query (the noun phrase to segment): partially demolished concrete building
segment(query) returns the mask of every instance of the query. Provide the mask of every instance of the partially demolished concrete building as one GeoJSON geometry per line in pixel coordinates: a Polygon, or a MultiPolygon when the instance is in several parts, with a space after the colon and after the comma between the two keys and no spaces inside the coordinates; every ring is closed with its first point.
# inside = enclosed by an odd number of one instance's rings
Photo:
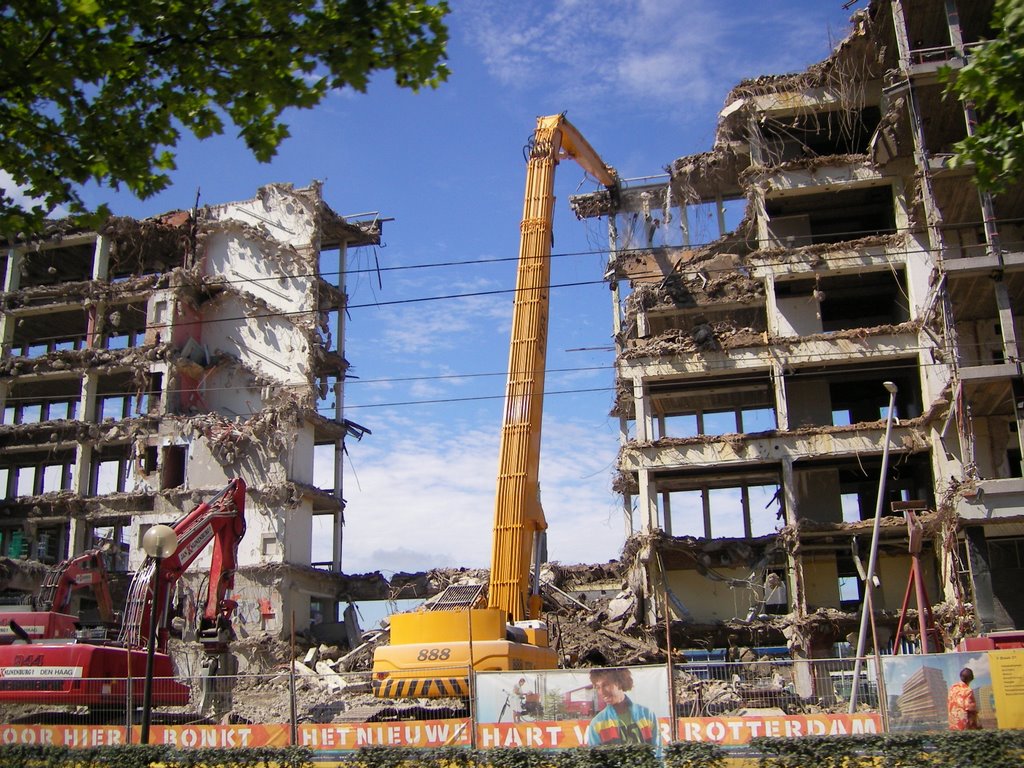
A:
{"type": "Polygon", "coordinates": [[[968,168],[951,166],[951,147],[972,128],[972,110],[945,93],[940,70],[961,67],[982,38],[991,37],[992,3],[951,0],[876,0],[852,16],[852,30],[827,59],[801,73],[745,80],[727,95],[711,150],[675,160],[664,179],[626,183],[617,198],[602,191],[572,198],[580,218],[608,217],[612,253],[606,277],[613,291],[618,390],[615,411],[623,426],[617,480],[630,535],[625,556],[648,624],[669,616],[676,647],[787,644],[795,657],[829,657],[857,626],[879,486],[891,381],[898,389],[882,515],[876,592],[880,645],[890,639],[908,594],[909,635],[914,639],[917,586],[908,592],[913,547],[920,545],[920,582],[945,646],[974,631],[1024,627],[1024,480],[1021,469],[1024,404],[1018,336],[1024,311],[1024,197],[1020,188],[995,197],[977,191],[968,168]]]}
{"type": "MultiPolygon", "coordinates": [[[[137,568],[144,557],[141,538],[151,524],[172,522],[240,476],[247,482],[247,533],[241,542],[234,598],[239,602],[236,624],[243,636],[255,630],[286,637],[294,623],[300,632],[319,620],[332,622],[347,591],[340,575],[343,513],[341,460],[345,439],[364,431],[343,417],[345,268],[348,250],[379,243],[380,221],[372,217],[349,222],[324,203],[319,183],[300,190],[287,185],[266,185],[252,200],[172,213],[143,221],[114,217],[97,231],[73,231],[57,221],[44,238],[11,243],[2,261],[0,389],[0,555],[4,556],[2,592],[10,601],[39,585],[25,569],[54,563],[95,546],[105,550],[116,575],[137,568]],[[334,532],[321,568],[314,567],[313,530],[334,532]],[[326,480],[314,485],[314,456],[327,464],[326,480]]],[[[205,599],[202,564],[211,558],[208,550],[179,585],[176,608],[186,615],[205,599]]]]}

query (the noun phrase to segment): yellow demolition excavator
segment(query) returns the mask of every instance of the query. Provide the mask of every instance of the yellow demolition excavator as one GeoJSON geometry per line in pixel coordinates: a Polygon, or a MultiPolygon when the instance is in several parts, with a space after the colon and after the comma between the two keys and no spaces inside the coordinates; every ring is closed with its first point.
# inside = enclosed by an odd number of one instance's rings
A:
{"type": "Polygon", "coordinates": [[[381,698],[469,697],[468,668],[483,671],[549,669],[557,667],[557,654],[549,644],[547,625],[542,621],[539,570],[546,520],[540,503],[538,481],[549,306],[555,168],[562,159],[571,158],[614,193],[617,188],[617,173],[605,164],[581,134],[561,115],[539,117],[528,151],[527,173],[511,340],[509,368],[500,449],[490,580],[485,602],[482,586],[451,585],[424,610],[391,616],[390,643],[375,650],[373,665],[373,690],[381,698]]]}

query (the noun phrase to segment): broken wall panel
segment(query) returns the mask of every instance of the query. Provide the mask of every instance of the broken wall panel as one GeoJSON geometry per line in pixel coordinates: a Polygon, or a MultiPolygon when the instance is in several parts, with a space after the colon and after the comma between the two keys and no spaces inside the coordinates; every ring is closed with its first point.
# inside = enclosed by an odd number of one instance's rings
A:
{"type": "MultiPolygon", "coordinates": [[[[632,577],[646,621],[657,622],[663,581],[682,591],[714,590],[719,599],[673,611],[681,640],[705,638],[708,625],[728,633],[752,606],[770,618],[755,627],[785,635],[794,655],[831,653],[857,621],[863,589],[857,554],[865,552],[878,502],[885,520],[879,565],[885,585],[877,601],[885,609],[876,619],[891,634],[909,572],[909,534],[898,505],[922,505],[929,519],[921,558],[928,592],[948,646],[982,623],[958,574],[972,571],[961,555],[967,522],[977,526],[973,546],[1000,535],[1000,526],[1024,500],[1024,386],[1019,384],[1024,286],[1021,227],[1024,193],[1016,189],[994,199],[974,187],[969,170],[948,163],[952,145],[966,135],[971,111],[942,95],[938,66],[960,66],[991,21],[992,5],[916,0],[912,3],[876,2],[853,15],[850,31],[826,60],[799,73],[746,79],[727,94],[711,150],[683,156],[671,164],[668,195],[655,184],[571,199],[578,216],[608,218],[618,379],[614,412],[620,419],[621,448],[614,487],[622,493],[627,525],[636,539],[637,565],[632,577]],[[716,586],[707,585],[718,543],[758,540],[750,499],[754,491],[772,495],[779,539],[775,577],[785,588],[785,626],[750,598],[766,577],[754,569],[723,572],[716,586]],[[689,239],[691,212],[742,199],[743,220],[716,241],[689,239]],[[680,221],[681,246],[658,240],[663,221],[680,221]],[[888,414],[889,386],[896,390],[895,414],[888,414]],[[891,443],[884,445],[889,416],[894,418],[891,443]],[[715,521],[717,510],[727,510],[730,522],[715,521]]],[[[1004,611],[998,621],[1021,624],[1020,612],[1004,611]]],[[[979,599],[996,604],[986,576],[979,599]]]]}
{"type": "MultiPolygon", "coordinates": [[[[332,478],[323,491],[313,485],[314,443],[328,435],[339,452],[350,432],[345,424],[317,414],[316,404],[345,368],[344,346],[322,305],[344,307],[344,275],[333,275],[334,286],[323,282],[318,269],[321,245],[330,249],[342,270],[346,249],[380,242],[380,221],[349,223],[324,204],[319,183],[300,189],[284,184],[265,186],[250,200],[167,214],[143,221],[114,216],[97,232],[64,232],[58,222],[40,242],[16,243],[3,259],[0,384],[3,505],[21,557],[63,558],[108,539],[120,571],[142,563],[141,537],[153,524],[176,520],[238,476],[247,480],[249,533],[239,549],[240,565],[249,568],[281,567],[280,574],[266,582],[275,616],[301,615],[307,623],[312,610],[337,599],[336,575],[320,573],[307,585],[313,553],[312,518],[317,514],[339,528],[342,487],[332,478]],[[60,536],[38,523],[56,523],[60,536]]],[[[341,569],[340,532],[331,532],[330,569],[341,569]]],[[[284,622],[268,622],[266,631],[282,633],[284,622]]],[[[202,553],[196,567],[210,563],[211,552],[202,553]]],[[[200,588],[202,573],[189,575],[200,588]]]]}

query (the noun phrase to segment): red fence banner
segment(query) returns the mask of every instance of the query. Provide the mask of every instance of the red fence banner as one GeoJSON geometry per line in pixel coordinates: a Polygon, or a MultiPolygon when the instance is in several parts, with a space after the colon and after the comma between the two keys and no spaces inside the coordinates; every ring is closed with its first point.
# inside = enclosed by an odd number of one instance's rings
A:
{"type": "Polygon", "coordinates": [[[881,715],[873,713],[835,714],[723,717],[687,717],[677,719],[677,736],[680,741],[699,741],[710,742],[724,746],[735,746],[747,744],[754,737],[799,738],[807,736],[876,734],[882,732],[881,715]]]}
{"type": "Polygon", "coordinates": [[[299,724],[297,746],[307,747],[316,751],[350,751],[372,746],[417,747],[470,746],[471,721],[467,718],[458,718],[430,721],[409,721],[397,723],[351,723],[299,724]]]}

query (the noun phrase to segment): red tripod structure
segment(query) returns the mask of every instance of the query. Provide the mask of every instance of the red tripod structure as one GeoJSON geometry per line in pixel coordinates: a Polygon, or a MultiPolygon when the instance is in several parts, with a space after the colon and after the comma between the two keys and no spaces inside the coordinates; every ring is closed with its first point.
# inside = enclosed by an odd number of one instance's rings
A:
{"type": "Polygon", "coordinates": [[[907,522],[909,547],[911,566],[907,587],[893,641],[893,653],[898,654],[904,626],[906,622],[911,593],[915,594],[917,606],[919,633],[921,640],[921,654],[932,653],[931,647],[937,652],[941,647],[921,569],[921,556],[923,537],[923,527],[914,509],[926,509],[921,502],[897,502],[892,505],[894,511],[903,511],[907,522]]]}

